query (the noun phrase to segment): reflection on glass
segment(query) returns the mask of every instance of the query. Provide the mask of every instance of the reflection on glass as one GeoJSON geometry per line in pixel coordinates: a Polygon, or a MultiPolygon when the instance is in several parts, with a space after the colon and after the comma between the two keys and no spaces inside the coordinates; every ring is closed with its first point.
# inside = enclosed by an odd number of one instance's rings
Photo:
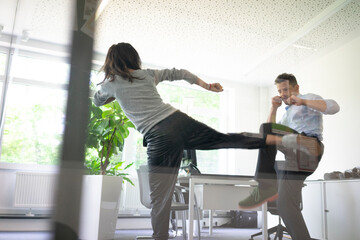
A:
{"type": "Polygon", "coordinates": [[[14,84],[9,89],[8,93],[7,108],[4,132],[2,144],[2,149],[1,160],[4,162],[42,164],[57,164],[58,160],[59,150],[63,132],[64,124],[64,108],[66,97],[66,92],[54,89],[14,84]]]}
{"type": "MultiPolygon", "coordinates": [[[[160,83],[157,88],[164,102],[170,103],[173,106],[188,114],[195,119],[202,122],[218,130],[220,126],[220,114],[218,114],[220,107],[220,95],[218,94],[191,88],[165,83],[160,83]]],[[[218,168],[219,160],[219,150],[215,150],[211,151],[196,151],[198,161],[197,162],[199,168],[202,173],[220,173],[218,168]]],[[[143,137],[138,131],[134,131],[136,142],[136,157],[135,166],[137,167],[147,163],[147,159],[146,148],[143,147],[143,137]]]]}
{"type": "MultiPolygon", "coordinates": [[[[4,76],[5,72],[6,60],[6,55],[7,54],[0,52],[0,76],[4,76]]],[[[2,78],[1,81],[3,81],[2,78]]]]}
{"type": "Polygon", "coordinates": [[[5,105],[3,132],[1,139],[1,162],[16,163],[57,164],[63,135],[65,104],[67,96],[66,88],[69,78],[70,67],[68,58],[73,28],[73,7],[74,1],[56,1],[9,1],[1,2],[0,13],[4,20],[0,23],[3,27],[0,52],[0,85],[4,85],[5,80],[8,84],[8,89],[4,91],[5,105]],[[11,69],[7,69],[7,55],[10,51],[12,54],[8,61],[11,69]]]}
{"type": "Polygon", "coordinates": [[[59,84],[63,84],[68,82],[69,77],[70,65],[66,63],[62,62],[54,61],[50,61],[44,57],[43,59],[30,57],[21,56],[17,56],[13,64],[12,69],[13,77],[22,78],[53,83],[59,84]]]}

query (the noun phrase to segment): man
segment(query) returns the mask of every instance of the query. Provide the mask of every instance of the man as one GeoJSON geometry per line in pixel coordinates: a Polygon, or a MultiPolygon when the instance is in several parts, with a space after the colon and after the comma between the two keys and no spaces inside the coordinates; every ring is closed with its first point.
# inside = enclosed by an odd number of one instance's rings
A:
{"type": "Polygon", "coordinates": [[[258,188],[254,189],[250,196],[239,202],[239,207],[243,209],[253,208],[262,204],[267,201],[272,201],[278,199],[277,203],[279,215],[281,216],[292,239],[304,240],[311,239],[301,212],[299,201],[301,198],[301,192],[305,179],[315,171],[322,156],[324,147],[322,141],[323,122],[322,117],[323,114],[336,114],[339,110],[339,106],[334,100],[328,99],[325,100],[321,97],[311,93],[302,95],[299,91],[299,86],[294,75],[283,73],[276,78],[275,82],[279,95],[272,98],[272,105],[268,121],[268,123],[262,125],[260,131],[263,134],[275,134],[284,135],[281,145],[267,147],[259,150],[258,160],[255,178],[258,182],[258,188]],[[275,167],[275,160],[277,149],[285,154],[285,161],[282,167],[279,166],[275,167]],[[276,124],[276,116],[278,108],[282,105],[282,101],[286,106],[286,111],[279,123],[281,124],[276,124]]]}

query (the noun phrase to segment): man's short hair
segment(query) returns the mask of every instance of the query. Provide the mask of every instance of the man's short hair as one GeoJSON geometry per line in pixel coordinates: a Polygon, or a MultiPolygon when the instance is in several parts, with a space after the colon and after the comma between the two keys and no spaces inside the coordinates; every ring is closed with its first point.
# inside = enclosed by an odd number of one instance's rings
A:
{"type": "Polygon", "coordinates": [[[275,80],[275,84],[278,84],[288,80],[290,85],[293,86],[297,85],[298,84],[296,78],[293,74],[283,73],[279,75],[278,75],[276,79],[275,80]]]}

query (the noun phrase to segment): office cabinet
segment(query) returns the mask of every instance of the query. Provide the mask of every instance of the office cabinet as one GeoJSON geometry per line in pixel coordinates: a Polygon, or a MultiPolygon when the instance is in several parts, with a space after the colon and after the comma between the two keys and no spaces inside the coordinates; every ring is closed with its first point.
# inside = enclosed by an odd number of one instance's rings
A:
{"type": "Polygon", "coordinates": [[[302,192],[303,208],[302,212],[309,231],[312,238],[319,239],[324,239],[324,218],[322,210],[323,206],[323,202],[322,185],[318,182],[306,182],[306,186],[304,186],[302,192]]]}
{"type": "Polygon", "coordinates": [[[303,190],[303,199],[304,205],[303,214],[312,238],[331,240],[352,240],[357,239],[360,235],[360,180],[333,180],[331,181],[312,181],[306,182],[306,186],[303,190]]]}
{"type": "Polygon", "coordinates": [[[360,181],[349,181],[346,180],[342,181],[338,181],[334,182],[328,181],[324,183],[325,191],[325,214],[327,222],[327,234],[328,240],[336,240],[340,239],[345,240],[350,240],[359,239],[360,233],[360,181]]]}

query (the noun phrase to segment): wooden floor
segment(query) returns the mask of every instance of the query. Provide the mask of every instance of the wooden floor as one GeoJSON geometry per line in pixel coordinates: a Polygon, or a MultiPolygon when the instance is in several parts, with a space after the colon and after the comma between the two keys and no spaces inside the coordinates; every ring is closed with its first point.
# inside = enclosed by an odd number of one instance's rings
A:
{"type": "MultiPolygon", "coordinates": [[[[251,235],[259,231],[258,229],[250,229],[228,228],[214,228],[213,233],[210,237],[207,229],[205,227],[202,231],[201,239],[204,240],[246,240],[250,239],[251,235]]],[[[52,233],[48,232],[0,232],[0,240],[52,240],[52,233]]],[[[115,236],[114,240],[134,240],[136,236],[151,235],[152,231],[150,230],[117,230],[115,236]]],[[[175,238],[175,240],[181,240],[184,238],[180,235],[175,238]]],[[[254,240],[258,240],[262,239],[260,235],[260,237],[254,238],[254,240]]],[[[275,238],[271,235],[271,239],[275,238]]],[[[198,239],[196,236],[194,239],[198,239]]]]}

